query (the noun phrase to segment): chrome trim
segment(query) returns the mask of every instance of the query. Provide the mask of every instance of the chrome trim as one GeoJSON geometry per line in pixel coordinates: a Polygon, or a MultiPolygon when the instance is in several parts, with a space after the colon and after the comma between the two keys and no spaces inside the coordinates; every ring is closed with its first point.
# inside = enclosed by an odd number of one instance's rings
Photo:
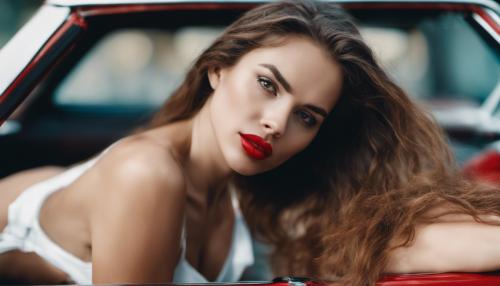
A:
{"type": "Polygon", "coordinates": [[[493,11],[489,9],[485,9],[486,13],[497,23],[500,25],[500,18],[498,14],[493,11]]]}
{"type": "Polygon", "coordinates": [[[21,73],[56,30],[62,25],[70,13],[70,9],[66,7],[59,7],[44,5],[40,9],[27,24],[22,27],[15,35],[0,51],[0,98],[8,88],[21,73]]]}
{"type": "Polygon", "coordinates": [[[303,282],[299,281],[289,281],[288,284],[290,286],[307,286],[307,284],[303,282]]]}
{"type": "Polygon", "coordinates": [[[6,120],[0,127],[0,136],[11,135],[17,133],[21,130],[21,125],[19,122],[12,120],[6,120]]]}
{"type": "Polygon", "coordinates": [[[482,105],[478,111],[479,119],[478,126],[477,124],[476,129],[482,133],[489,134],[493,133],[494,134],[500,134],[500,118],[494,114],[500,103],[500,81],[496,86],[493,91],[488,97],[482,105]]]}
{"type": "MultiPolygon", "coordinates": [[[[118,4],[158,4],[162,3],[166,4],[185,3],[244,3],[267,2],[267,1],[234,0],[225,1],[223,0],[214,0],[210,1],[204,0],[48,0],[47,3],[51,5],[64,6],[70,7],[75,6],[103,5],[118,4]]],[[[474,4],[490,8],[500,14],[500,5],[493,0],[451,0],[447,1],[425,0],[347,0],[338,0],[331,2],[344,3],[430,3],[437,4],[441,3],[460,4],[474,4]]]]}
{"type": "MultiPolygon", "coordinates": [[[[481,16],[476,13],[475,12],[472,16],[472,17],[488,34],[498,43],[500,43],[500,35],[484,20],[481,16]]],[[[497,20],[495,18],[491,18],[495,21],[497,20]]]]}
{"type": "Polygon", "coordinates": [[[492,92],[481,106],[481,110],[482,110],[486,113],[492,116],[495,111],[500,103],[500,82],[498,82],[496,86],[492,92]]]}

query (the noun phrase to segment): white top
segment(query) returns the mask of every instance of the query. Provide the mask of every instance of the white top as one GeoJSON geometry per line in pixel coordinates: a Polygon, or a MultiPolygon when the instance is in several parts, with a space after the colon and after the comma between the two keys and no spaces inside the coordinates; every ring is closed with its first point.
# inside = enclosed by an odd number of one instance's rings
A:
{"type": "MultiPolygon", "coordinates": [[[[86,262],[68,252],[52,241],[45,233],[39,223],[39,211],[44,201],[51,194],[69,185],[91,167],[109,148],[96,157],[84,163],[71,168],[64,172],[47,180],[38,183],[26,189],[14,202],[9,205],[7,225],[0,234],[0,253],[16,249],[25,252],[34,252],[56,267],[68,274],[73,281],[78,284],[92,284],[92,262],[86,262]]],[[[237,200],[233,194],[232,200],[235,216],[235,222],[233,228],[232,241],[228,255],[221,271],[214,282],[231,282],[238,281],[246,267],[252,265],[254,261],[251,236],[239,208],[237,200]]],[[[182,254],[175,270],[173,278],[173,283],[197,283],[210,282],[185,259],[185,236],[181,243],[182,254]]]]}
{"type": "MultiPolygon", "coordinates": [[[[232,203],[235,215],[235,219],[232,236],[232,241],[227,258],[219,274],[214,282],[233,282],[238,281],[246,268],[254,263],[254,259],[252,245],[252,240],[247,226],[241,213],[237,199],[233,192],[231,192],[232,203]]],[[[191,265],[189,263],[185,258],[186,242],[183,230],[182,247],[182,252],[181,257],[175,269],[173,281],[175,283],[205,283],[209,281],[191,265]]]]}

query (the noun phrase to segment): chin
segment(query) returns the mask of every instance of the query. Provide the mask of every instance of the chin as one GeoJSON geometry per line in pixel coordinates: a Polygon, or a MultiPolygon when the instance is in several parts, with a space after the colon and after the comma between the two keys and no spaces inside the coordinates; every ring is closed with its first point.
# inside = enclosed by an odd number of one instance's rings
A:
{"type": "Polygon", "coordinates": [[[241,158],[236,162],[232,161],[236,164],[230,164],[231,169],[237,173],[244,176],[251,176],[266,172],[273,169],[277,167],[278,166],[270,166],[269,162],[265,162],[265,160],[259,161],[247,158],[241,158]]]}
{"type": "Polygon", "coordinates": [[[240,175],[245,176],[253,176],[258,174],[261,172],[256,172],[252,170],[243,170],[239,169],[241,170],[233,170],[240,175]]]}
{"type": "Polygon", "coordinates": [[[235,164],[230,164],[230,168],[235,172],[241,175],[246,176],[250,176],[258,174],[265,171],[261,169],[263,168],[259,168],[247,160],[239,160],[239,162],[235,162],[235,164]]]}
{"type": "Polygon", "coordinates": [[[229,167],[235,172],[241,175],[246,176],[250,176],[258,174],[266,171],[270,169],[265,162],[265,160],[261,161],[255,160],[248,158],[245,154],[237,152],[232,152],[232,154],[228,154],[225,157],[229,167]]]}

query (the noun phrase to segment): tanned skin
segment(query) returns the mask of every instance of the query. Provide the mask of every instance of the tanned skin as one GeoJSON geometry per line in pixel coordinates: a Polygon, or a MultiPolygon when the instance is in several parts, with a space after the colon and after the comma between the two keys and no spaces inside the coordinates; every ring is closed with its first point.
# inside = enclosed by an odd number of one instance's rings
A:
{"type": "MultiPolygon", "coordinates": [[[[156,282],[171,281],[174,269],[180,254],[179,246],[184,212],[186,212],[187,251],[186,255],[189,262],[208,278],[214,280],[220,271],[227,255],[231,241],[233,214],[227,192],[221,192],[216,209],[208,209],[206,198],[197,193],[187,194],[190,185],[186,184],[177,160],[186,145],[183,139],[189,139],[190,135],[179,136],[183,130],[188,130],[192,122],[181,122],[124,139],[102,156],[96,165],[66,188],[51,195],[45,202],[40,213],[40,223],[50,238],[64,249],[84,261],[93,261],[93,283],[110,283],[118,281],[137,282],[145,281],[156,282]],[[134,244],[144,246],[140,248],[133,248],[134,244]],[[206,239],[188,239],[201,236],[206,239]],[[161,140],[170,137],[177,140],[161,140]],[[111,239],[119,236],[122,240],[111,239]]],[[[33,253],[23,253],[18,250],[0,254],[0,281],[8,283],[60,283],[71,282],[67,275],[33,253]]],[[[24,190],[35,183],[59,174],[65,169],[54,167],[44,167],[19,173],[6,178],[0,182],[0,230],[7,224],[7,206],[24,190]]]]}
{"type": "MultiPolygon", "coordinates": [[[[191,119],[170,124],[122,139],[101,156],[95,165],[67,187],[51,195],[44,203],[39,216],[41,227],[55,243],[82,260],[92,262],[92,283],[139,283],[170,282],[181,253],[181,235],[184,224],[187,239],[186,256],[188,262],[209,280],[214,280],[222,268],[230,247],[234,217],[227,188],[229,179],[234,172],[245,175],[253,175],[275,168],[308,146],[316,135],[324,119],[333,108],[341,90],[343,74],[340,67],[323,48],[308,39],[290,36],[282,45],[253,50],[245,55],[232,67],[210,70],[207,76],[213,91],[200,111],[191,119]],[[272,146],[273,154],[264,160],[254,160],[242,150],[239,133],[247,133],[259,136],[272,146]]],[[[466,217],[451,217],[441,223],[418,227],[414,244],[409,247],[395,249],[390,255],[387,272],[399,273],[403,272],[482,271],[500,269],[500,228],[478,223],[466,217]]],[[[24,283],[60,283],[69,280],[67,276],[40,259],[33,259],[33,255],[17,252],[0,253],[0,276],[8,281],[22,278],[24,283]]],[[[7,207],[23,190],[35,183],[58,174],[62,169],[52,167],[33,170],[17,174],[0,181],[0,230],[7,224],[7,207]]]]}

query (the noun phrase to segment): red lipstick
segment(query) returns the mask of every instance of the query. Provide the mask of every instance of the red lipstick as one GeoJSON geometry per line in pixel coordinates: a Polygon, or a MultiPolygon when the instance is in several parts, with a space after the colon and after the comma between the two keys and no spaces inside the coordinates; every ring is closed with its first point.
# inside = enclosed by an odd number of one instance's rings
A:
{"type": "Polygon", "coordinates": [[[242,147],[248,156],[255,159],[260,160],[266,159],[268,157],[272,154],[272,146],[268,143],[261,137],[257,135],[240,133],[240,139],[242,147]]]}

